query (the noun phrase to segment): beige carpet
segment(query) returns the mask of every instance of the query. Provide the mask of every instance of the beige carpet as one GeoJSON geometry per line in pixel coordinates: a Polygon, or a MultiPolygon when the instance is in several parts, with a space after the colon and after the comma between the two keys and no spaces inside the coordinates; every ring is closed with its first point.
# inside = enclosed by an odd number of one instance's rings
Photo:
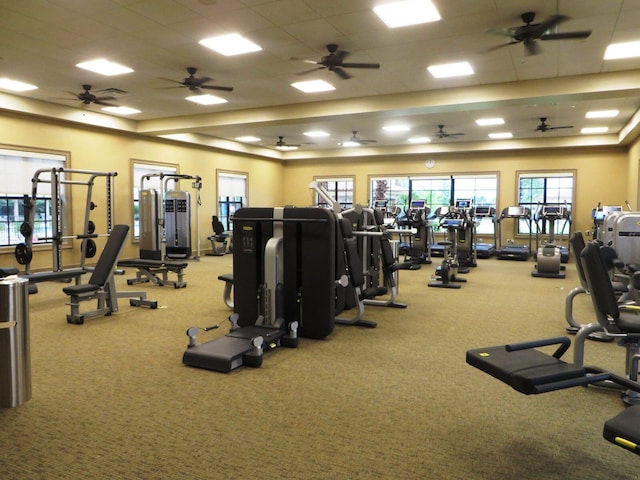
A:
{"type": "MultiPolygon", "coordinates": [[[[601,436],[602,424],[624,407],[615,394],[581,387],[527,398],[465,363],[466,349],[564,334],[564,297],[578,282],[572,265],[565,280],[531,278],[532,262],[481,260],[461,290],[440,290],[425,286],[436,265],[426,265],[419,271],[401,272],[400,299],[410,304],[406,310],[367,307],[366,317],[378,321],[376,330],[339,325],[331,336],[322,341],[302,339],[298,349],[280,349],[268,354],[261,369],[242,368],[227,375],[183,366],[180,360],[187,344],[186,327],[222,323],[221,329],[201,336],[202,342],[228,330],[219,274],[231,271],[232,256],[210,257],[188,264],[185,289],[150,286],[126,286],[125,277],[118,277],[120,290],[144,290],[161,304],[158,310],[133,308],[123,299],[119,313],[77,326],[66,324],[67,300],[58,283],[39,284],[40,293],[30,297],[33,399],[18,408],[0,411],[0,477],[8,479],[439,479],[636,479],[637,457],[606,442],[601,436]]],[[[586,361],[623,373],[624,351],[615,344],[588,343],[586,361]]],[[[576,305],[576,316],[592,321],[590,300],[586,296],[576,305]]]]}

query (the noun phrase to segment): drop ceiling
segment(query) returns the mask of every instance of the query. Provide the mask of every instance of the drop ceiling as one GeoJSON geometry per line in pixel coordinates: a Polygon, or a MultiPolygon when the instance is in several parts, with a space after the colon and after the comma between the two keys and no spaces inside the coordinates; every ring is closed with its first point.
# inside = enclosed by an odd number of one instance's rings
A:
{"type": "Polygon", "coordinates": [[[386,0],[46,0],[15,2],[0,1],[0,76],[35,84],[39,89],[18,94],[0,93],[0,109],[93,124],[146,135],[161,136],[276,159],[291,159],[399,153],[613,145],[622,144],[634,135],[640,101],[640,58],[603,61],[604,50],[608,44],[640,39],[640,0],[433,0],[443,19],[437,22],[389,30],[371,9],[386,0]],[[558,13],[572,17],[558,26],[558,31],[593,30],[588,39],[539,42],[543,53],[525,57],[522,43],[486,51],[509,40],[486,30],[523,25],[519,15],[535,10],[537,22],[558,13]],[[196,76],[212,77],[211,85],[234,86],[233,92],[209,91],[227,100],[226,104],[203,106],[184,101],[189,92],[166,79],[183,80],[190,65],[198,69],[196,76]],[[320,60],[330,42],[349,52],[348,62],[380,62],[380,70],[351,69],[348,81],[325,69],[299,76],[311,66],[298,59],[320,60]],[[197,44],[203,38],[237,31],[262,47],[261,51],[227,58],[197,44]],[[73,99],[89,83],[94,94],[115,96],[114,103],[142,111],[128,117],[104,114],[98,105],[85,105],[73,99]],[[76,63],[101,57],[132,67],[135,72],[110,78],[76,68],[76,63]],[[476,74],[450,79],[435,79],[425,70],[428,65],[468,60],[476,74]],[[294,81],[324,79],[336,87],[332,92],[305,94],[290,86],[294,81]],[[604,120],[585,119],[587,110],[618,109],[618,117],[604,120]],[[350,149],[337,146],[353,135],[377,142],[350,149]],[[484,117],[504,117],[506,124],[499,127],[479,127],[474,120],[484,117]],[[582,127],[604,125],[609,128],[606,135],[579,135],[582,127]],[[284,152],[274,149],[280,135],[286,143],[301,145],[297,151],[284,152]],[[408,133],[388,133],[381,127],[401,123],[412,128],[408,133]],[[511,131],[513,140],[491,141],[489,132],[511,131]],[[534,131],[543,116],[550,126],[573,126],[544,132],[534,131]],[[432,143],[411,146],[406,140],[411,136],[429,136],[432,143]],[[434,136],[440,124],[448,132],[465,134],[440,140],[434,136]],[[325,130],[331,136],[312,139],[302,134],[309,130],[325,130]],[[238,142],[233,139],[247,134],[262,139],[255,144],[238,142]]]}

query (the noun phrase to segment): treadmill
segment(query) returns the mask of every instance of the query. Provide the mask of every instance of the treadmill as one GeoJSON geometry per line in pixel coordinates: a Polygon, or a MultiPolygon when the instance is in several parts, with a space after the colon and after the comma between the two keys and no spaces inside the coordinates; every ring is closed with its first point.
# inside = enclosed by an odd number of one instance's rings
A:
{"type": "Polygon", "coordinates": [[[496,209],[490,206],[473,206],[470,211],[470,215],[473,221],[476,232],[473,239],[476,239],[475,246],[476,254],[477,258],[481,258],[484,259],[492,257],[496,251],[496,236],[497,238],[495,222],[496,209]],[[478,241],[477,226],[482,223],[485,219],[489,219],[493,226],[493,242],[482,242],[478,241]]]}
{"type": "Polygon", "coordinates": [[[497,229],[497,246],[495,255],[498,259],[526,261],[530,257],[532,248],[532,226],[531,213],[529,208],[521,206],[508,206],[502,210],[496,221],[497,229]],[[526,221],[529,230],[528,239],[528,244],[517,244],[512,241],[502,244],[502,223],[508,219],[512,219],[518,222],[522,220],[526,221]]]}

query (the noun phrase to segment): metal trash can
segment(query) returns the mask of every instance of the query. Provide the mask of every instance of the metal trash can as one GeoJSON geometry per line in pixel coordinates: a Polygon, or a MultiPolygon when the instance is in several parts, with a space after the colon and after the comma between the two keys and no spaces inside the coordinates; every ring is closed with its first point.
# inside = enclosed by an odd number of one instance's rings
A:
{"type": "Polygon", "coordinates": [[[0,278],[0,408],[12,408],[20,405],[31,399],[31,376],[29,330],[28,291],[28,280],[14,276],[0,278]]]}

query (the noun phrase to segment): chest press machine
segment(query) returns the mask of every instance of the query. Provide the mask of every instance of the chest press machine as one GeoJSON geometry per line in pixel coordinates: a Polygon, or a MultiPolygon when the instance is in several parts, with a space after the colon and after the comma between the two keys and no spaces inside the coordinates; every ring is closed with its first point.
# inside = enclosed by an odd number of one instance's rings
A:
{"type": "Polygon", "coordinates": [[[185,365],[226,373],[243,365],[261,367],[264,353],[280,346],[297,347],[299,336],[311,338],[324,338],[333,331],[335,312],[335,218],[333,212],[323,209],[286,207],[282,208],[244,208],[237,211],[234,217],[233,289],[234,295],[234,312],[229,318],[232,327],[227,335],[199,344],[196,338],[199,332],[211,329],[195,327],[188,328],[189,345],[183,356],[185,365]]]}
{"type": "Polygon", "coordinates": [[[626,389],[622,396],[625,403],[632,405],[604,424],[603,438],[636,454],[640,454],[640,382],[638,384],[640,355],[640,317],[633,307],[618,306],[616,294],[610,280],[600,246],[594,242],[589,242],[582,252],[576,252],[581,258],[597,321],[581,328],[576,338],[573,362],[566,362],[561,358],[571,345],[570,338],[562,337],[468,350],[466,354],[467,363],[507,384],[517,391],[527,395],[544,393],[579,386],[596,385],[626,389]],[[624,377],[600,368],[583,364],[584,342],[588,335],[595,331],[600,331],[619,339],[619,344],[626,349],[626,371],[624,377]],[[552,354],[546,353],[543,348],[557,346],[552,354]]]}

